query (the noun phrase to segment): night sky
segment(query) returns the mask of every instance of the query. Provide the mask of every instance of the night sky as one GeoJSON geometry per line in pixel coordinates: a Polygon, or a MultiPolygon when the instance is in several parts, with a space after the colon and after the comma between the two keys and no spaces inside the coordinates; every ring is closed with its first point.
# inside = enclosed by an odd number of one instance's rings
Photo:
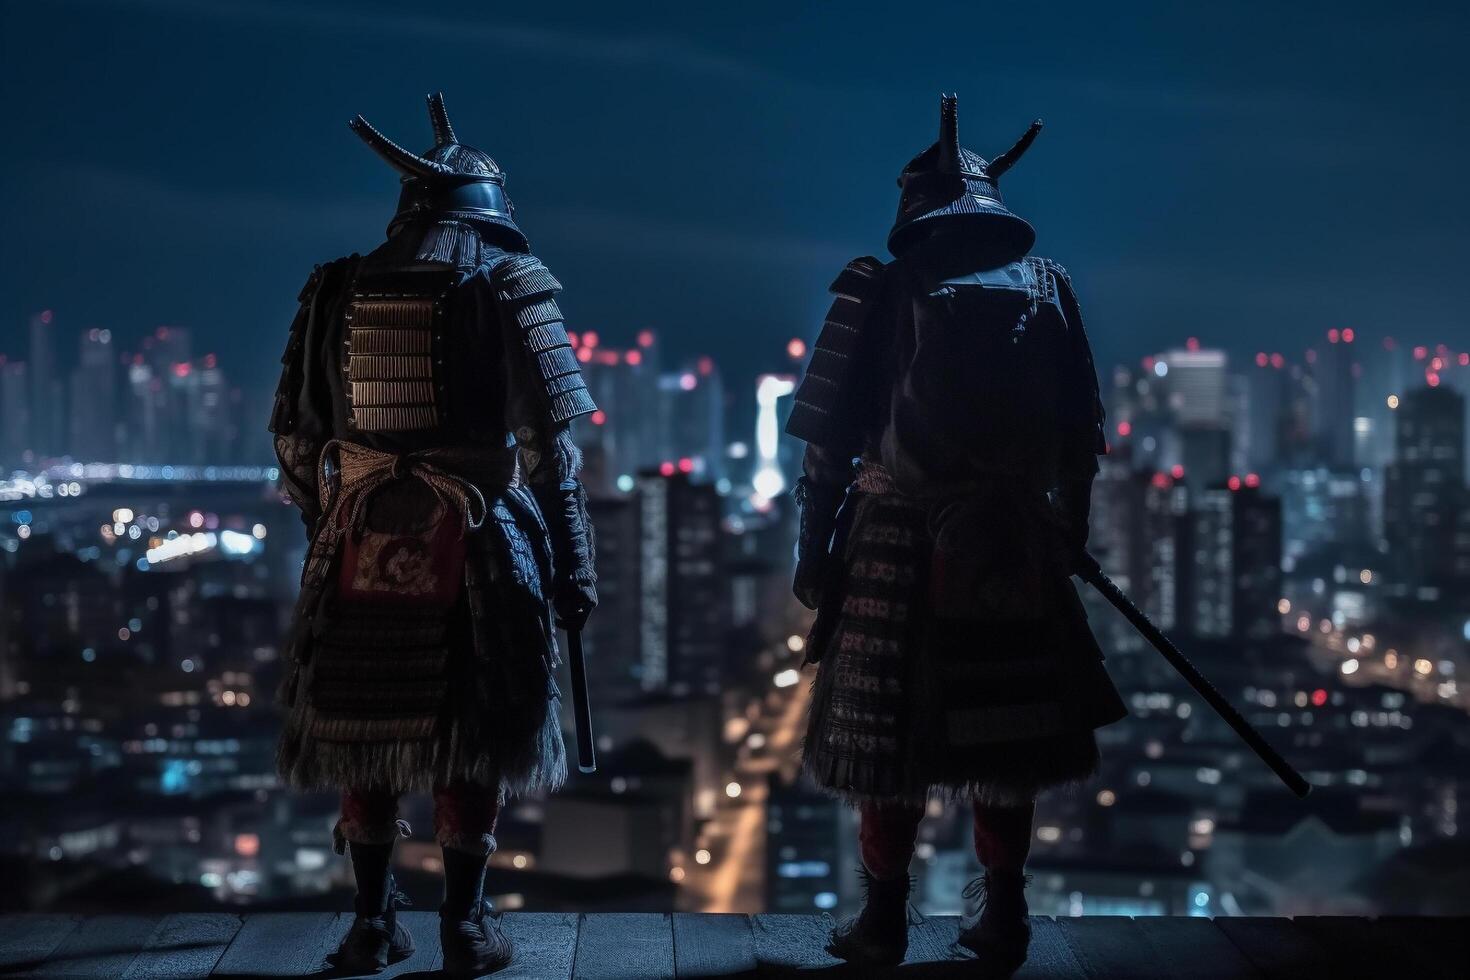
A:
{"type": "Polygon", "coordinates": [[[442,88],[460,138],[498,158],[534,249],[564,283],[569,324],[626,343],[642,327],[658,328],[676,354],[714,353],[730,373],[785,366],[784,340],[816,334],[831,278],[851,256],[883,252],[902,163],[934,139],[940,91],[960,93],[962,142],[990,157],[1041,116],[1047,129],[1003,184],[1010,204],[1039,228],[1037,251],[1067,264],[1078,286],[1101,363],[1135,357],[1194,336],[1239,351],[1299,351],[1331,326],[1353,326],[1363,335],[1470,344],[1465,308],[1470,204],[1463,168],[1470,151],[1465,5],[1406,4],[1048,4],[793,4],[647,5],[597,4],[578,10],[498,3],[28,2],[1,2],[0,351],[23,358],[26,316],[53,307],[61,330],[110,326],[124,343],[158,324],[188,325],[235,379],[261,385],[273,378],[297,291],[314,263],[376,245],[395,206],[397,179],[344,125],[359,110],[393,138],[421,151],[431,142],[422,96],[442,88]]]}

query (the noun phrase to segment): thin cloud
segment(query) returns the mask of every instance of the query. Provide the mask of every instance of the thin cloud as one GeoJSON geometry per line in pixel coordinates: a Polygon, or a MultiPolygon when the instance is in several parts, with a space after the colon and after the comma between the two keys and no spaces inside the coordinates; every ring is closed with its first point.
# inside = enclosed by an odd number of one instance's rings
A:
{"type": "MultiPolygon", "coordinates": [[[[701,46],[684,38],[659,35],[596,36],[552,29],[479,21],[466,17],[450,18],[424,13],[301,4],[248,3],[235,0],[201,3],[196,0],[131,0],[125,6],[130,11],[144,10],[205,20],[284,27],[338,36],[345,30],[396,39],[429,39],[441,44],[508,49],[535,56],[631,68],[655,65],[685,74],[747,83],[760,82],[783,86],[802,85],[800,80],[701,46]]],[[[64,0],[78,5],[123,7],[108,0],[64,0]]]]}

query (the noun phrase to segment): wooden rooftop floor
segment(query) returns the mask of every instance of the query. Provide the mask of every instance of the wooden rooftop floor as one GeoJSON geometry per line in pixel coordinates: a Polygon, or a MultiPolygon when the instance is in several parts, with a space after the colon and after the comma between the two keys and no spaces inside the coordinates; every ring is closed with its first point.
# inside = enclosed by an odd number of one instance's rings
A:
{"type": "MultiPolygon", "coordinates": [[[[1470,959],[1470,918],[1155,918],[1095,917],[1059,919],[1036,917],[1030,956],[1017,978],[1250,978],[1425,977],[1463,978],[1470,959]]],[[[202,977],[342,976],[325,970],[323,959],[349,927],[351,915],[297,913],[84,916],[24,914],[0,916],[0,976],[181,980],[202,977]]],[[[792,975],[874,976],[845,966],[823,953],[829,918],[797,915],[613,914],[507,913],[503,920],[517,947],[516,961],[496,977],[593,980],[792,975]]],[[[892,973],[899,977],[975,977],[975,963],[953,958],[950,945],[958,929],[954,918],[934,917],[912,928],[908,961],[892,973]]],[[[378,976],[429,977],[440,975],[436,914],[431,912],[401,912],[417,943],[415,955],[378,976]]]]}

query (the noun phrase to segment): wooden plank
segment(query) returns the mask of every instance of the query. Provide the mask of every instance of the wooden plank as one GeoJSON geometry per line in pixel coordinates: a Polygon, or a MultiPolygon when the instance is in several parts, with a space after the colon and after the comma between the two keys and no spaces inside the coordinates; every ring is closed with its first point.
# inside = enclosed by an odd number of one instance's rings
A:
{"type": "Polygon", "coordinates": [[[1033,916],[1029,919],[1032,930],[1032,934],[1026,960],[1013,976],[1019,980],[1085,980],[1086,976],[1058,922],[1050,917],[1033,916]]]}
{"type": "Polygon", "coordinates": [[[299,976],[323,971],[327,954],[333,951],[350,925],[352,916],[333,913],[303,914],[299,913],[263,913],[247,915],[242,926],[211,975],[217,977],[243,977],[299,976]]]}
{"type": "Polygon", "coordinates": [[[669,913],[601,913],[583,915],[579,926],[573,977],[582,980],[672,980],[674,973],[672,923],[669,913]]]}
{"type": "Polygon", "coordinates": [[[1133,920],[1124,916],[1085,916],[1081,917],[1058,918],[1057,922],[1082,968],[1091,980],[1131,980],[1140,976],[1155,977],[1168,976],[1165,967],[1158,959],[1133,920]]]}
{"type": "Polygon", "coordinates": [[[0,915],[0,973],[19,973],[42,961],[56,949],[81,924],[81,917],[73,915],[24,913],[0,915]]]}
{"type": "Polygon", "coordinates": [[[191,980],[209,975],[243,924],[238,915],[219,913],[169,915],[161,921],[147,940],[143,950],[123,975],[124,980],[191,980]]]}
{"type": "Polygon", "coordinates": [[[1287,918],[1275,917],[1220,917],[1215,919],[1215,924],[1265,976],[1274,980],[1297,980],[1304,977],[1326,976],[1332,968],[1332,957],[1315,939],[1287,918]]]}
{"type": "Polygon", "coordinates": [[[752,976],[757,968],[754,937],[750,920],[744,915],[726,914],[676,913],[673,917],[673,931],[675,974],[681,980],[689,978],[752,976]]]}
{"type": "Polygon", "coordinates": [[[122,977],[142,950],[162,918],[158,916],[138,915],[108,915],[87,918],[38,966],[30,970],[26,975],[36,977],[122,977]]]}
{"type": "MultiPolygon", "coordinates": [[[[416,949],[410,956],[394,964],[375,976],[391,977],[409,974],[422,974],[438,970],[442,964],[442,950],[439,935],[439,917],[437,912],[399,910],[397,914],[398,921],[403,924],[412,937],[416,949]]],[[[352,917],[343,915],[346,926],[350,930],[352,917]]]]}
{"type": "MultiPolygon", "coordinates": [[[[1371,920],[1360,917],[1326,916],[1299,916],[1292,919],[1296,926],[1311,936],[1334,957],[1340,971],[1339,976],[1385,977],[1409,973],[1412,959],[1402,950],[1383,941],[1383,935],[1373,927],[1371,920]]],[[[1417,976],[1420,971],[1412,970],[1417,976]]]]}
{"type": "Polygon", "coordinates": [[[786,914],[759,914],[750,918],[758,966],[762,973],[830,969],[844,962],[827,953],[826,948],[834,922],[829,916],[786,914]]]}
{"type": "Polygon", "coordinates": [[[1235,980],[1239,978],[1259,978],[1263,975],[1210,918],[1148,916],[1135,919],[1138,930],[1148,942],[1169,976],[1202,980],[1235,980]]]}
{"type": "Polygon", "coordinates": [[[1386,916],[1375,920],[1374,927],[1380,934],[1382,940],[1412,953],[1425,976],[1461,979],[1470,960],[1470,917],[1431,916],[1411,917],[1386,916]]]}
{"type": "Polygon", "coordinates": [[[939,964],[958,959],[961,954],[956,952],[955,943],[959,930],[959,916],[927,916],[920,922],[909,926],[909,945],[904,964],[939,964]]]}
{"type": "Polygon", "coordinates": [[[514,959],[504,970],[495,974],[496,980],[570,980],[576,952],[580,916],[570,913],[532,913],[517,912],[504,914],[501,925],[514,945],[514,959]]]}

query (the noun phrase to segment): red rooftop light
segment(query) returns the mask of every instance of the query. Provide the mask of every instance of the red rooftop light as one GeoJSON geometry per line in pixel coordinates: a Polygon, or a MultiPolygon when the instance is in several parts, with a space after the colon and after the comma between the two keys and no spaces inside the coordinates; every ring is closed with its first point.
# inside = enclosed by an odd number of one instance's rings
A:
{"type": "Polygon", "coordinates": [[[582,333],[582,341],[583,345],[589,348],[595,348],[599,342],[599,337],[597,333],[589,330],[582,333]]]}
{"type": "Polygon", "coordinates": [[[1200,348],[1200,340],[1196,337],[1189,337],[1186,341],[1186,349],[1191,352],[1197,352],[1200,348]]]}
{"type": "Polygon", "coordinates": [[[1341,334],[1337,328],[1330,328],[1327,333],[1327,338],[1330,343],[1335,344],[1339,342],[1341,334]]]}
{"type": "Polygon", "coordinates": [[[1284,356],[1280,353],[1273,353],[1270,359],[1272,367],[1276,369],[1281,369],[1284,365],[1284,356]]]}
{"type": "Polygon", "coordinates": [[[1311,703],[1317,707],[1321,707],[1325,705],[1328,699],[1328,692],[1324,689],[1319,688],[1313,691],[1311,698],[1311,703]]]}
{"type": "Polygon", "coordinates": [[[1257,366],[1263,368],[1267,367],[1270,359],[1265,352],[1258,352],[1254,359],[1257,366]]]}
{"type": "Polygon", "coordinates": [[[604,425],[606,421],[606,413],[602,410],[596,410],[591,414],[590,418],[591,424],[599,426],[604,425]]]}
{"type": "Polygon", "coordinates": [[[1351,328],[1345,328],[1342,332],[1342,339],[1344,343],[1353,343],[1355,338],[1355,331],[1351,328]]]}
{"type": "Polygon", "coordinates": [[[642,358],[642,352],[636,349],[633,349],[626,352],[625,358],[628,365],[633,366],[637,366],[641,364],[642,358]]]}
{"type": "Polygon", "coordinates": [[[637,336],[637,342],[639,346],[644,348],[651,347],[655,341],[655,333],[651,330],[646,329],[639,332],[637,336]]]}
{"type": "Polygon", "coordinates": [[[674,463],[671,461],[665,461],[660,464],[659,471],[662,476],[671,477],[675,474],[676,470],[674,463]]]}
{"type": "Polygon", "coordinates": [[[708,356],[701,356],[697,362],[697,369],[700,374],[706,376],[712,374],[714,367],[714,363],[712,358],[708,356]]]}
{"type": "Polygon", "coordinates": [[[1179,464],[1175,464],[1170,471],[1170,475],[1176,480],[1184,478],[1185,473],[1185,469],[1183,465],[1179,464]]]}
{"type": "Polygon", "coordinates": [[[1227,483],[1228,488],[1233,492],[1241,490],[1242,484],[1241,477],[1232,475],[1228,480],[1227,483]]]}
{"type": "Polygon", "coordinates": [[[1121,437],[1126,437],[1130,435],[1132,430],[1131,422],[1123,421],[1118,424],[1117,429],[1118,435],[1121,437]]]}
{"type": "Polygon", "coordinates": [[[1261,485],[1261,480],[1258,474],[1254,473],[1249,473],[1245,478],[1245,485],[1249,488],[1257,488],[1261,485]]]}
{"type": "Polygon", "coordinates": [[[807,346],[805,342],[799,338],[792,338],[786,346],[786,351],[791,358],[796,359],[803,357],[807,350],[807,346]]]}
{"type": "Polygon", "coordinates": [[[678,469],[680,473],[687,474],[692,473],[694,466],[693,458],[683,457],[678,462],[678,469]]]}

